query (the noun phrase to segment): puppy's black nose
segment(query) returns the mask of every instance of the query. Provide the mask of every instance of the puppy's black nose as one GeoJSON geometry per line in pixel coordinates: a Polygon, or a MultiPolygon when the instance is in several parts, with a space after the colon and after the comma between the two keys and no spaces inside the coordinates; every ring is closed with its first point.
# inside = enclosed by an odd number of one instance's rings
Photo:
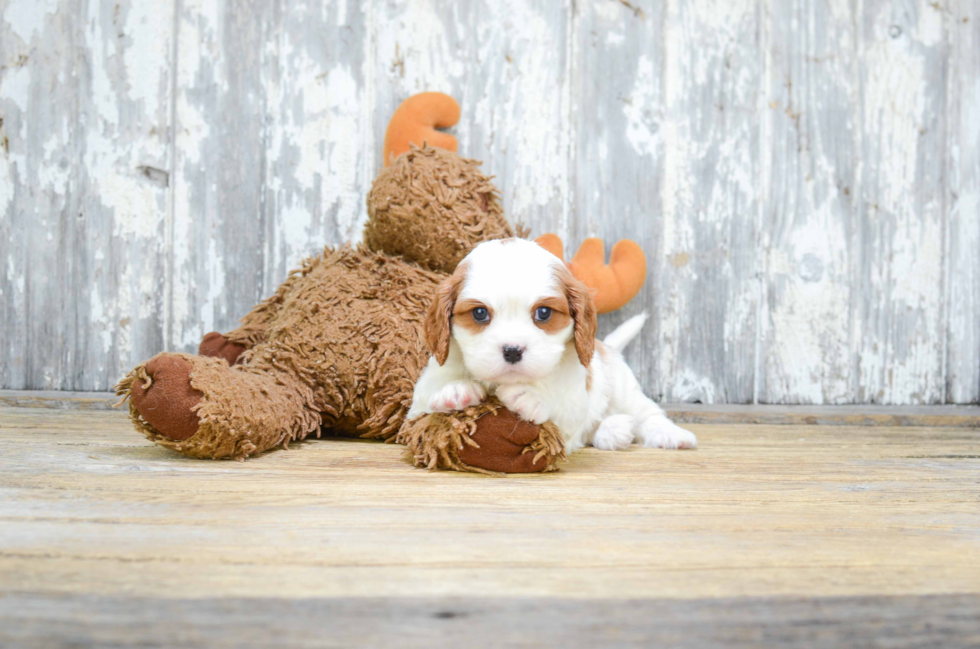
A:
{"type": "Polygon", "coordinates": [[[524,349],[516,346],[503,346],[503,356],[507,363],[514,364],[518,363],[522,357],[524,349]]]}

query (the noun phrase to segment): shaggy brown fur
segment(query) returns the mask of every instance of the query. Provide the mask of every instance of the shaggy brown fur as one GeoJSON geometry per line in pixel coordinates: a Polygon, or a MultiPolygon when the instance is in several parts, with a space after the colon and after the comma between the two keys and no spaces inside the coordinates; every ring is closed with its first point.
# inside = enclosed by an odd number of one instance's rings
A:
{"type": "Polygon", "coordinates": [[[438,413],[419,417],[405,423],[398,435],[397,441],[406,445],[411,459],[416,466],[432,469],[448,469],[489,474],[555,471],[559,461],[565,459],[563,441],[557,428],[550,421],[538,427],[521,420],[496,400],[492,400],[470,407],[459,416],[450,416],[438,413]]]}
{"type": "MultiPolygon", "coordinates": [[[[200,431],[189,440],[163,444],[194,457],[243,457],[320,432],[321,425],[341,434],[384,439],[395,435],[410,405],[414,384],[429,356],[422,339],[423,315],[442,277],[396,258],[360,248],[345,247],[338,250],[326,249],[321,256],[307,260],[271,297],[242,319],[242,327],[228,334],[228,339],[252,345],[232,368],[221,358],[167,354],[183,358],[190,366],[190,386],[204,395],[195,410],[200,420],[200,431]]],[[[144,416],[135,420],[139,428],[155,442],[160,433],[144,416]]],[[[133,382],[128,377],[117,387],[121,394],[132,394],[133,382]]],[[[135,376],[146,375],[146,365],[137,368],[135,376]]]]}
{"type": "Polygon", "coordinates": [[[427,147],[421,149],[413,147],[377,178],[367,198],[369,219],[364,231],[364,242],[370,249],[404,257],[432,270],[450,273],[477,242],[514,236],[514,230],[503,217],[497,190],[489,179],[480,172],[477,161],[462,158],[448,151],[427,147]]]}
{"type": "MultiPolygon", "coordinates": [[[[242,459],[328,429],[340,434],[391,440],[401,427],[411,403],[414,384],[430,355],[423,339],[423,320],[437,287],[464,254],[481,241],[514,233],[503,219],[492,183],[478,171],[477,163],[444,151],[425,148],[406,153],[380,174],[368,198],[369,219],[363,247],[326,248],[322,255],[306,260],[277,290],[242,319],[240,327],[222,337],[207,337],[200,350],[218,357],[165,353],[136,368],[117,385],[117,393],[130,400],[130,414],[137,428],[152,441],[192,457],[242,459]]],[[[484,443],[485,453],[463,453],[470,461],[445,464],[447,468],[511,466],[487,455],[498,451],[509,457],[511,449],[484,443]]],[[[439,433],[427,438],[416,425],[412,439],[421,457],[429,458],[442,442],[439,433]]],[[[545,433],[536,450],[547,449],[547,467],[553,467],[555,436],[545,433]]],[[[439,426],[466,426],[474,412],[458,417],[441,417],[439,426]]],[[[514,464],[515,469],[540,470],[537,462],[514,464]]]]}

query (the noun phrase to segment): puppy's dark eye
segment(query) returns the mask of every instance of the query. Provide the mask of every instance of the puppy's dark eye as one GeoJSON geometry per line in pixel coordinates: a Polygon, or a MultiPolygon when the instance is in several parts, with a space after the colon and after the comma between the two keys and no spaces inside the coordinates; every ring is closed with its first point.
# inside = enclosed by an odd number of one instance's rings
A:
{"type": "Polygon", "coordinates": [[[479,323],[485,323],[489,322],[490,317],[488,309],[484,307],[477,307],[472,310],[471,313],[474,320],[479,323]]]}
{"type": "Polygon", "coordinates": [[[548,307],[538,307],[535,312],[535,316],[534,317],[537,322],[545,322],[549,320],[552,314],[552,309],[548,307]]]}

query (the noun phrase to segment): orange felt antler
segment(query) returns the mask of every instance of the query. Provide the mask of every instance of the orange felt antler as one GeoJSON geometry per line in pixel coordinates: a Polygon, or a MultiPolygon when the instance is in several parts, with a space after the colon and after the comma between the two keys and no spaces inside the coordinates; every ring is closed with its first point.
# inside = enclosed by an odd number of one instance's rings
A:
{"type": "MultiPolygon", "coordinates": [[[[629,240],[621,240],[612,247],[609,264],[605,263],[604,245],[601,239],[589,238],[584,241],[575,255],[566,265],[575,277],[595,291],[593,298],[598,313],[605,313],[617,310],[626,304],[637,294],[644,284],[646,275],[646,261],[644,253],[638,244],[629,240]]],[[[544,234],[535,241],[550,252],[563,259],[563,247],[561,239],[555,234],[544,234]]]]}
{"type": "Polygon", "coordinates": [[[456,124],[460,117],[460,106],[451,96],[437,92],[426,92],[414,95],[402,102],[393,115],[386,130],[383,152],[383,161],[385,168],[398,156],[408,151],[412,143],[420,147],[426,142],[431,146],[455,152],[459,149],[455,136],[435,130],[450,127],[456,124]]]}
{"type": "Polygon", "coordinates": [[[563,247],[563,242],[556,234],[548,233],[535,238],[535,242],[556,256],[564,262],[563,247]]]}

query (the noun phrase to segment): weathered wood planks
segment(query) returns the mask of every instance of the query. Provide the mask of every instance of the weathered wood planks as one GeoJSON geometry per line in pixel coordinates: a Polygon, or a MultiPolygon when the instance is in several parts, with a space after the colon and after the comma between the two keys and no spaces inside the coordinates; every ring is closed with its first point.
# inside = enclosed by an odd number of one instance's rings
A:
{"type": "Polygon", "coordinates": [[[119,375],[120,368],[166,344],[163,334],[167,199],[170,119],[170,66],[172,7],[169,3],[0,3],[0,226],[0,317],[0,385],[60,389],[108,387],[119,375]]]}
{"type": "Polygon", "coordinates": [[[131,365],[163,349],[193,350],[204,331],[229,328],[306,254],[360,237],[364,196],[380,163],[380,141],[389,115],[402,99],[421,90],[449,91],[462,103],[460,152],[480,159],[497,178],[511,220],[564,236],[568,255],[588,236],[641,241],[650,258],[647,286],[625,312],[604,317],[602,331],[641,309],[654,317],[627,355],[646,389],[670,401],[790,403],[975,403],[980,397],[980,112],[979,17],[972,2],[720,1],[473,2],[383,0],[307,3],[188,0],[149,4],[0,1],[0,388],[105,390],[131,365]]]}
{"type": "Polygon", "coordinates": [[[578,3],[573,25],[570,69],[572,108],[570,129],[574,140],[572,152],[569,220],[563,232],[567,259],[573,255],[582,239],[598,236],[605,240],[607,252],[618,239],[629,238],[638,242],[648,254],[648,280],[638,297],[624,309],[601,319],[601,336],[630,316],[645,311],[655,316],[646,324],[642,345],[637,341],[625,351],[639,378],[654,395],[663,395],[672,383],[661,369],[673,341],[667,342],[677,318],[667,317],[663,255],[665,158],[664,154],[665,114],[665,8],[662,3],[636,3],[631,7],[618,3],[578,3]]]}
{"type": "Polygon", "coordinates": [[[814,598],[767,598],[602,600],[513,597],[296,598],[282,599],[266,597],[205,599],[18,593],[0,596],[0,642],[18,647],[119,646],[207,648],[220,647],[328,647],[375,646],[428,649],[433,646],[499,647],[504,646],[558,646],[571,648],[672,646],[677,647],[800,647],[835,649],[842,646],[928,647],[975,647],[980,641],[980,595],[890,596],[814,598]]]}
{"type": "Polygon", "coordinates": [[[979,430],[901,427],[692,425],[702,445],[696,452],[671,452],[635,448],[622,452],[584,451],[573,455],[559,474],[500,478],[413,469],[398,445],[333,439],[306,442],[244,463],[188,460],[137,437],[124,413],[0,407],[0,593],[31,593],[46,597],[319,598],[455,597],[611,600],[650,598],[667,599],[873,597],[980,593],[979,430]]]}
{"type": "Polygon", "coordinates": [[[948,119],[947,126],[946,195],[948,220],[946,271],[947,290],[946,319],[946,395],[949,402],[962,403],[980,400],[980,368],[975,351],[980,347],[980,226],[980,6],[967,0],[952,4],[954,10],[946,13],[946,35],[949,40],[949,70],[947,75],[948,119]]]}
{"type": "Polygon", "coordinates": [[[665,397],[673,401],[727,402],[746,403],[755,400],[759,289],[761,186],[760,96],[766,57],[762,35],[765,15],[757,2],[705,3],[693,0],[672,5],[667,15],[665,85],[667,89],[664,157],[663,248],[657,260],[663,270],[659,288],[664,298],[660,316],[662,349],[658,371],[670,388],[665,397]]]}

